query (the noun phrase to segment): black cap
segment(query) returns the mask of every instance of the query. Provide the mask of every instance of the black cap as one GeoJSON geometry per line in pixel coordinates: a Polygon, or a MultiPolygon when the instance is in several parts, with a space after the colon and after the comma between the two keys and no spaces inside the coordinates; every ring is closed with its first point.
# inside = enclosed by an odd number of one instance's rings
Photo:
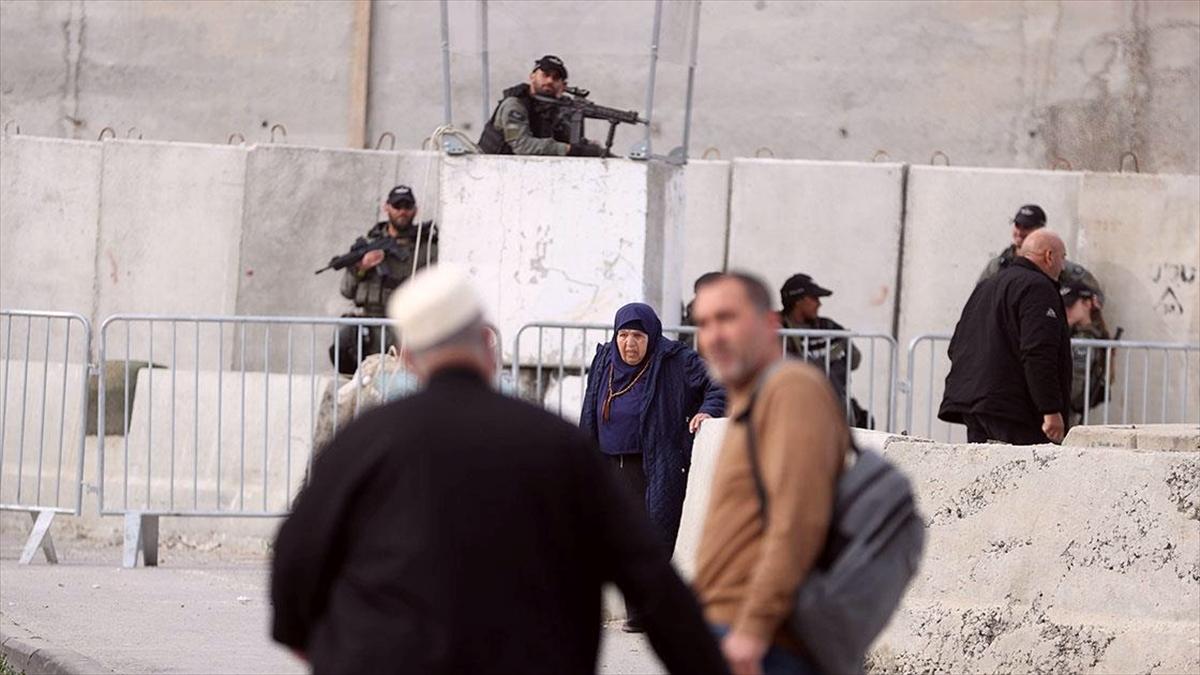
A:
{"type": "Polygon", "coordinates": [[[1046,214],[1040,206],[1033,204],[1028,204],[1020,207],[1013,219],[1013,223],[1022,229],[1037,229],[1046,226],[1046,214]]]}
{"type": "Polygon", "coordinates": [[[780,290],[781,303],[786,307],[796,300],[806,296],[823,297],[833,295],[831,291],[820,286],[812,280],[810,275],[801,273],[793,275],[785,282],[780,290]]]}
{"type": "Polygon", "coordinates": [[[535,69],[539,69],[549,73],[558,73],[562,80],[568,80],[568,74],[564,63],[559,57],[552,55],[545,55],[535,62],[535,69]]]}
{"type": "Polygon", "coordinates": [[[394,207],[400,207],[403,203],[414,207],[416,203],[415,197],[410,187],[403,185],[398,185],[389,192],[387,199],[387,203],[394,207]]]}
{"type": "Polygon", "coordinates": [[[1083,299],[1094,298],[1099,306],[1103,308],[1104,300],[1103,293],[1098,289],[1084,282],[1077,279],[1066,280],[1060,283],[1060,293],[1063,299],[1064,305],[1069,306],[1073,304],[1078,300],[1083,299]]]}

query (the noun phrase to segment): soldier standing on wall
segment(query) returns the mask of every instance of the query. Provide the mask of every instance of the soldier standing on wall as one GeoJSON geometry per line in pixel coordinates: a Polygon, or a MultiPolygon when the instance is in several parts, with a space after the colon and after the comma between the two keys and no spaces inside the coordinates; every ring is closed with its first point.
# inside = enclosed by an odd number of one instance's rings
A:
{"type": "MultiPolygon", "coordinates": [[[[872,428],[872,421],[869,414],[846,391],[847,372],[858,368],[861,360],[861,353],[848,338],[807,338],[791,336],[786,351],[799,358],[807,360],[826,372],[842,404],[849,400],[850,410],[847,420],[851,425],[861,428],[872,428]]],[[[820,298],[832,295],[831,291],[820,286],[807,274],[802,273],[791,276],[779,290],[783,309],[780,314],[783,329],[825,330],[846,330],[842,325],[831,319],[819,316],[820,298]]]]}
{"type": "MultiPolygon", "coordinates": [[[[395,245],[383,250],[369,250],[361,260],[345,269],[340,288],[341,294],[355,303],[359,313],[348,315],[372,318],[385,318],[387,302],[393,291],[417,270],[436,262],[438,238],[435,225],[430,221],[414,224],[417,211],[415,196],[408,186],[398,185],[390,191],[384,205],[388,219],[375,224],[366,235],[367,242],[373,242],[385,237],[393,238],[395,245]]],[[[338,353],[336,361],[341,374],[353,374],[358,366],[360,338],[362,356],[380,352],[384,347],[382,328],[344,326],[339,329],[336,345],[338,353]]],[[[395,335],[388,332],[387,345],[396,344],[395,335]]],[[[330,359],[335,360],[335,345],[330,345],[330,359]]]]}
{"type": "Polygon", "coordinates": [[[560,120],[558,107],[536,101],[535,95],[559,99],[567,88],[567,70],[562,60],[555,55],[546,55],[536,61],[527,83],[521,83],[504,90],[502,99],[484,129],[478,142],[479,148],[486,154],[546,155],[594,157],[604,157],[605,149],[587,140],[573,145],[568,142],[570,130],[564,120],[560,120]]]}
{"type": "MultiPolygon", "coordinates": [[[[1103,291],[1096,277],[1080,264],[1066,260],[1060,279],[1060,286],[1068,308],[1074,299],[1083,297],[1096,299],[1087,303],[1090,313],[1087,321],[1078,320],[1070,322],[1071,338],[1096,339],[1110,339],[1111,337],[1102,313],[1103,291]],[[1067,293],[1069,289],[1078,289],[1079,293],[1067,293]]],[[[1021,206],[1012,221],[1012,244],[989,262],[976,284],[994,276],[1011,264],[1026,237],[1036,230],[1045,227],[1047,220],[1044,210],[1035,203],[1021,206]]],[[[1088,359],[1086,348],[1073,349],[1075,368],[1072,391],[1072,418],[1076,421],[1081,420],[1084,408],[1086,363],[1088,359]]],[[[1107,362],[1104,349],[1092,349],[1090,375],[1091,379],[1089,407],[1093,407],[1103,401],[1104,387],[1107,380],[1107,362]]]]}

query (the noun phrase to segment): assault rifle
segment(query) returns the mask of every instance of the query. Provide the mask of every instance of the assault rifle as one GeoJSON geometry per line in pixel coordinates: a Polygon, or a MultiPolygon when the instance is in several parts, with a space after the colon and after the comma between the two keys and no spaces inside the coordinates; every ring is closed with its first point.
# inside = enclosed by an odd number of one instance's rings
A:
{"type": "Polygon", "coordinates": [[[326,266],[318,270],[313,274],[319,274],[329,269],[340,270],[357,263],[370,251],[382,250],[386,253],[392,253],[398,257],[403,256],[394,239],[388,236],[382,236],[369,241],[366,237],[358,237],[353,245],[347,253],[332,257],[326,266]]]}
{"type": "Polygon", "coordinates": [[[556,106],[559,110],[560,120],[567,122],[570,132],[569,143],[573,145],[581,142],[584,138],[584,119],[604,120],[610,124],[604,147],[607,155],[611,150],[617,125],[621,123],[630,124],[648,124],[647,120],[641,117],[637,111],[625,111],[596,104],[587,98],[591,94],[588,90],[575,87],[567,87],[564,92],[571,95],[555,98],[535,94],[534,99],[541,103],[556,106]]]}

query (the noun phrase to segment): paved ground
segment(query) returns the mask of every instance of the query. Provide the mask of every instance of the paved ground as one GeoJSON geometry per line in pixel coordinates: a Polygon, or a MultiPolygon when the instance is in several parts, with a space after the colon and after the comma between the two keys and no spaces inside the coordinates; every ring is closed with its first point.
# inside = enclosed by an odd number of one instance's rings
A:
{"type": "MultiPolygon", "coordinates": [[[[304,673],[303,665],[268,639],[267,566],[261,553],[240,553],[221,550],[199,551],[178,543],[161,551],[161,567],[122,570],[118,547],[81,542],[57,542],[63,562],[53,567],[40,560],[26,567],[16,565],[19,543],[9,533],[0,544],[0,615],[52,644],[76,651],[119,673],[304,673]]],[[[614,625],[606,627],[599,669],[600,673],[654,673],[663,671],[644,638],[624,634],[614,625]]]]}

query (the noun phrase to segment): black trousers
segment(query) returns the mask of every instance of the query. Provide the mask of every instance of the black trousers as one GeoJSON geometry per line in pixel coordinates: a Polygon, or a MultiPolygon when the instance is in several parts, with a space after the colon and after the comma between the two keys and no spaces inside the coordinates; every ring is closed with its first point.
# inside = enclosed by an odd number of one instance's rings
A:
{"type": "MultiPolygon", "coordinates": [[[[607,462],[618,482],[627,490],[635,510],[644,520],[648,520],[645,504],[647,485],[643,464],[643,454],[628,454],[626,455],[605,455],[607,462]]],[[[632,623],[639,623],[639,612],[626,600],[626,610],[627,620],[632,623]]]]}
{"type": "Polygon", "coordinates": [[[342,325],[337,328],[337,340],[329,346],[329,355],[331,364],[336,362],[339,372],[344,375],[352,375],[357,371],[359,364],[359,340],[361,334],[361,354],[363,359],[372,354],[379,354],[383,346],[386,329],[386,347],[399,347],[395,334],[390,328],[349,325],[342,325]],[[335,355],[335,344],[337,348],[335,355]]]}
{"type": "Polygon", "coordinates": [[[1046,444],[1051,442],[1041,429],[1040,424],[1035,426],[1003,418],[985,415],[971,414],[963,414],[963,420],[967,427],[967,437],[969,443],[982,443],[994,441],[1015,445],[1025,445],[1046,444]]]}

